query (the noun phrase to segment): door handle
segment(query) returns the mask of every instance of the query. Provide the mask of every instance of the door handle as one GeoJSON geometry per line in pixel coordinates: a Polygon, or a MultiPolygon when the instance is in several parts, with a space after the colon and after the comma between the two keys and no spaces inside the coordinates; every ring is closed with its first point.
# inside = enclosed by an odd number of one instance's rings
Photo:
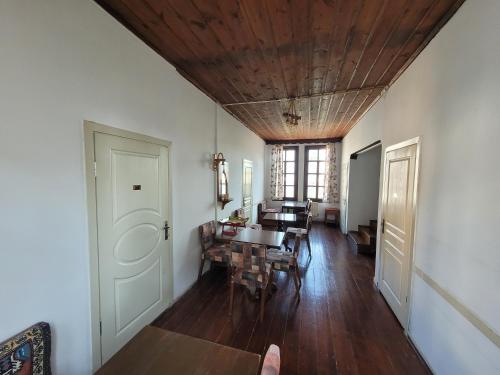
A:
{"type": "Polygon", "coordinates": [[[385,227],[385,219],[382,220],[381,228],[381,232],[384,233],[385,227]]]}
{"type": "Polygon", "coordinates": [[[165,240],[168,240],[169,236],[169,229],[170,227],[168,225],[168,221],[165,221],[165,224],[163,228],[162,228],[165,232],[165,240]]]}

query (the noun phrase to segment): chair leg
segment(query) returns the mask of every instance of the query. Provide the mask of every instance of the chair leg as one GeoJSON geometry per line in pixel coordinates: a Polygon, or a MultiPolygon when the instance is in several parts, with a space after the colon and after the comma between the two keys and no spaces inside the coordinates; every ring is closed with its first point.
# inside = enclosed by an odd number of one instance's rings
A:
{"type": "Polygon", "coordinates": [[[300,289],[300,283],[297,272],[295,269],[293,277],[296,290],[297,295],[298,294],[300,289]]]}
{"type": "Polygon", "coordinates": [[[265,302],[267,294],[267,288],[261,288],[261,298],[260,315],[260,321],[262,324],[264,316],[264,312],[265,302]]]}
{"type": "Polygon", "coordinates": [[[295,266],[295,274],[298,280],[299,284],[299,288],[301,287],[302,283],[301,279],[300,270],[298,263],[297,261],[297,264],[295,266]]]}
{"type": "Polygon", "coordinates": [[[198,282],[201,278],[205,262],[205,259],[201,259],[201,262],[198,275],[198,282]]]}
{"type": "Polygon", "coordinates": [[[229,311],[229,316],[232,316],[233,308],[234,290],[234,283],[231,279],[230,286],[230,294],[229,311]]]}
{"type": "Polygon", "coordinates": [[[309,257],[312,257],[311,252],[311,246],[309,237],[307,234],[306,239],[307,244],[309,255],[309,257]]]}

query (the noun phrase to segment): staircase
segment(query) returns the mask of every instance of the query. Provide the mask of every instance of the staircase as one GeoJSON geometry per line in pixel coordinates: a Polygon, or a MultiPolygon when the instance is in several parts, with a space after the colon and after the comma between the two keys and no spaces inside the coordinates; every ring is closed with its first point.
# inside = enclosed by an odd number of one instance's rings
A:
{"type": "Polygon", "coordinates": [[[377,231],[377,220],[370,220],[369,225],[358,225],[358,231],[349,231],[347,236],[350,245],[353,250],[357,253],[370,254],[374,254],[376,249],[377,231]]]}

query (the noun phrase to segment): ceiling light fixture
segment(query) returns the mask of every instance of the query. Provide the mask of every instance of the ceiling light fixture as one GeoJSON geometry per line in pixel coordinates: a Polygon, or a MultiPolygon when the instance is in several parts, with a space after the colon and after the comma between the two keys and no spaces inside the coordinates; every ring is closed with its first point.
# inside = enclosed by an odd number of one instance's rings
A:
{"type": "Polygon", "coordinates": [[[288,111],[283,113],[283,115],[285,118],[287,124],[291,126],[298,126],[298,121],[302,118],[297,113],[295,105],[295,98],[291,98],[289,104],[289,106],[288,111]]]}

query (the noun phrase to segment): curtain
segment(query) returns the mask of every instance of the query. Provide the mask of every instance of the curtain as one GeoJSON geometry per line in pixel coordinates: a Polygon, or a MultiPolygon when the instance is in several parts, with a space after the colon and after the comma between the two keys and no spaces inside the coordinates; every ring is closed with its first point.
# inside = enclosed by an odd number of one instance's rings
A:
{"type": "Polygon", "coordinates": [[[273,145],[271,151],[271,196],[273,200],[278,200],[283,199],[284,195],[283,167],[283,145],[273,145]]]}
{"type": "Polygon", "coordinates": [[[327,203],[339,203],[338,176],[336,160],[336,147],[335,143],[330,143],[326,145],[326,155],[325,178],[325,185],[323,201],[327,203]]]}

